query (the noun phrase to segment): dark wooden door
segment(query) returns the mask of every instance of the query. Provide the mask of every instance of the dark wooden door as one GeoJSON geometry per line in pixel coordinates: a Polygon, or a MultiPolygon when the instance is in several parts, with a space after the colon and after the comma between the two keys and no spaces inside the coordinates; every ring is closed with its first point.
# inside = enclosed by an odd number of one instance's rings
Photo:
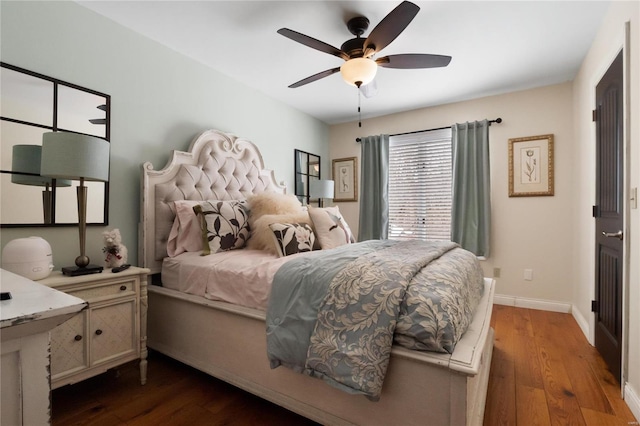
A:
{"type": "Polygon", "coordinates": [[[595,210],[596,224],[596,269],[595,273],[596,297],[594,308],[596,315],[595,345],[608,365],[613,375],[620,381],[621,377],[622,311],[623,226],[623,59],[621,51],[596,87],[596,206],[595,210]]]}

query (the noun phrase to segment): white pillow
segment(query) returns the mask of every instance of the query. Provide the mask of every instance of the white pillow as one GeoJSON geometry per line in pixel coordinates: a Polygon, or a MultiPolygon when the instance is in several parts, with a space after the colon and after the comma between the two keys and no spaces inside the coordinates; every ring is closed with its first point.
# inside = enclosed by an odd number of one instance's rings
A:
{"type": "Polygon", "coordinates": [[[322,208],[316,208],[309,206],[308,211],[313,223],[316,234],[322,249],[329,249],[356,242],[348,225],[341,215],[338,206],[322,208]]]}

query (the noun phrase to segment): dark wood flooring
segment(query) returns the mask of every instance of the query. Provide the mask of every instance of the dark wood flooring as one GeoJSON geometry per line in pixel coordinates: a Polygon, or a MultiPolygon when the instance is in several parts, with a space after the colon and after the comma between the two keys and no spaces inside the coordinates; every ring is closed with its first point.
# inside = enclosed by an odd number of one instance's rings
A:
{"type": "MultiPolygon", "coordinates": [[[[496,334],[484,425],[581,425],[594,426],[638,424],[620,395],[620,387],[594,348],[590,346],[571,315],[495,305],[492,321],[496,334]]],[[[57,389],[52,392],[52,425],[61,425],[190,425],[315,425],[315,423],[153,351],[149,355],[148,384],[140,386],[138,364],[131,363],[83,382],[57,389]]]]}

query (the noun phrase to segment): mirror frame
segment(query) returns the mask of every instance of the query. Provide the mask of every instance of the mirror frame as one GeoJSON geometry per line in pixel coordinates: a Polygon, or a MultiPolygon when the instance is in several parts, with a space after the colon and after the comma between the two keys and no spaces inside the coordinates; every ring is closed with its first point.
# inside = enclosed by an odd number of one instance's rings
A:
{"type": "Polygon", "coordinates": [[[311,200],[308,191],[310,181],[314,179],[321,180],[321,156],[307,152],[302,150],[294,149],[294,193],[302,203],[304,200],[308,206],[315,200],[311,200]],[[315,166],[317,163],[317,174],[312,173],[311,167],[315,166]],[[305,155],[307,160],[304,165],[301,161],[301,155],[305,155]]]}
{"type": "MultiPolygon", "coordinates": [[[[0,62],[0,67],[4,68],[33,77],[51,82],[53,90],[53,114],[51,126],[21,120],[4,116],[0,116],[0,120],[24,126],[34,127],[51,131],[67,131],[74,132],[73,129],[62,128],[58,126],[58,92],[61,87],[73,89],[93,95],[105,98],[105,131],[103,139],[110,141],[111,96],[97,91],[80,86],[19,67],[4,62],[0,62]]],[[[78,222],[56,223],[55,218],[56,194],[56,186],[54,183],[51,188],[52,219],[52,223],[0,223],[0,228],[44,227],[59,227],[78,226],[78,222]]],[[[104,197],[103,222],[88,222],[87,225],[94,226],[108,226],[109,198],[109,182],[104,182],[104,197]]],[[[14,172],[10,170],[0,170],[0,174],[15,175],[29,175],[25,173],[14,172]]]]}

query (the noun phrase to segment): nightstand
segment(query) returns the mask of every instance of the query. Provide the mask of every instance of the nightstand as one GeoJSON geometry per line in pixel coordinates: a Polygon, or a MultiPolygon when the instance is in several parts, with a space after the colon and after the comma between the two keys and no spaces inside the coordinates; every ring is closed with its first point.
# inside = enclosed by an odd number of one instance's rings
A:
{"type": "Polygon", "coordinates": [[[57,327],[51,333],[51,389],[80,381],[104,372],[109,369],[136,359],[140,359],[141,384],[146,384],[147,366],[147,277],[149,269],[131,267],[121,272],[113,273],[107,268],[101,273],[73,277],[65,276],[59,271],[54,272],[48,277],[37,282],[82,299],[88,303],[88,308],[78,315],[57,327]]]}

